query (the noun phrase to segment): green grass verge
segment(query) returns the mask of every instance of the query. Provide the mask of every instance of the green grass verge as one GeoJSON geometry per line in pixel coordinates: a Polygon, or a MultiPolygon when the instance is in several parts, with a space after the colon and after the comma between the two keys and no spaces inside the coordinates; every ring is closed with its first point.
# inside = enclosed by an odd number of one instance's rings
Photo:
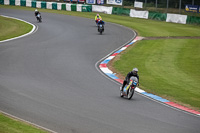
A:
{"type": "Polygon", "coordinates": [[[4,17],[0,16],[0,31],[3,31],[1,32],[0,33],[0,41],[8,39],[22,35],[27,33],[30,32],[33,27],[32,25],[26,23],[15,19],[9,18],[4,17]]]}
{"type": "Polygon", "coordinates": [[[200,68],[200,54],[199,56],[200,50],[199,39],[163,39],[159,40],[144,40],[137,43],[129,48],[121,54],[120,59],[114,62],[113,64],[117,71],[118,71],[125,76],[134,67],[139,67],[140,82],[141,86],[139,87],[149,92],[161,96],[170,100],[175,101],[183,105],[194,107],[195,109],[200,110],[200,68]]]}
{"type": "Polygon", "coordinates": [[[47,133],[47,132],[36,128],[23,122],[17,121],[19,120],[12,119],[0,113],[0,133],[47,133]]]}
{"type": "MultiPolygon", "coordinates": [[[[200,36],[200,25],[187,25],[181,24],[169,23],[161,21],[149,20],[136,18],[132,18],[127,16],[111,15],[100,13],[100,14],[105,22],[110,22],[119,24],[133,29],[138,32],[139,35],[142,36],[147,37],[152,36],[150,37],[161,36],[200,36]]],[[[82,12],[68,11],[64,11],[44,9],[39,9],[40,13],[45,12],[61,14],[76,16],[88,18],[93,19],[96,14],[97,13],[91,12],[82,12]]],[[[12,6],[0,5],[0,8],[6,8],[19,9],[33,11],[34,13],[35,8],[26,7],[16,6],[12,6]]]]}

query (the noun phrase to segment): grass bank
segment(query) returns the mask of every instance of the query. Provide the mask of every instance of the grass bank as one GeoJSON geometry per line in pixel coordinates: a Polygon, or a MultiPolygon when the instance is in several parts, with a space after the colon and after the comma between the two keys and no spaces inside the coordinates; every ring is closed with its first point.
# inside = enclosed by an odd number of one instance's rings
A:
{"type": "Polygon", "coordinates": [[[28,123],[21,122],[17,120],[9,118],[10,117],[7,117],[4,115],[0,113],[0,133],[47,133],[47,132],[36,128],[32,126],[27,124],[28,123]]]}
{"type": "Polygon", "coordinates": [[[124,77],[134,67],[139,67],[140,83],[140,87],[148,92],[161,96],[171,101],[174,101],[178,103],[192,108],[200,111],[200,68],[200,54],[199,56],[200,50],[199,39],[160,39],[158,40],[144,40],[137,43],[121,54],[120,58],[113,63],[115,69],[121,73],[124,77]]]}
{"type": "Polygon", "coordinates": [[[20,36],[29,32],[30,32],[33,27],[32,25],[26,23],[15,19],[9,18],[4,17],[0,16],[0,31],[3,31],[1,32],[0,33],[0,41],[8,39],[15,37],[20,36]]]}

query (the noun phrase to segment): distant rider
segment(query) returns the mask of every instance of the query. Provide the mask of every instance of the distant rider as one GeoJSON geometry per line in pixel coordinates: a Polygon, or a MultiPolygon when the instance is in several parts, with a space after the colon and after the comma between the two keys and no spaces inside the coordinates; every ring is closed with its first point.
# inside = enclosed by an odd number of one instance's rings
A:
{"type": "Polygon", "coordinates": [[[103,18],[98,14],[95,16],[95,21],[97,24],[99,20],[103,18]]]}
{"type": "Polygon", "coordinates": [[[98,28],[98,32],[100,28],[100,24],[104,27],[102,28],[104,32],[104,28],[105,22],[101,19],[97,22],[98,28]]]}
{"type": "Polygon", "coordinates": [[[133,68],[133,70],[127,74],[127,75],[123,83],[122,87],[120,87],[121,92],[127,83],[128,84],[130,80],[130,77],[135,76],[133,77],[137,77],[138,81],[138,87],[139,85],[139,81],[138,68],[133,68]]]}
{"type": "Polygon", "coordinates": [[[36,9],[35,10],[35,16],[36,18],[39,13],[41,15],[39,11],[36,9]]]}
{"type": "Polygon", "coordinates": [[[39,13],[40,17],[40,21],[42,18],[41,19],[41,14],[36,8],[35,11],[35,16],[37,19],[38,20],[39,20],[38,15],[39,13]]]}

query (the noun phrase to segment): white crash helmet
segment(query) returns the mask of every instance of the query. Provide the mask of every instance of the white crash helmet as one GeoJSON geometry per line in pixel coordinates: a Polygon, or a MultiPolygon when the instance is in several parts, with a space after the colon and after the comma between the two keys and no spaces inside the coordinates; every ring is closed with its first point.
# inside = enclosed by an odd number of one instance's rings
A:
{"type": "Polygon", "coordinates": [[[36,10],[35,8],[35,12],[38,12],[37,8],[36,10]]]}
{"type": "Polygon", "coordinates": [[[139,72],[138,71],[138,68],[133,68],[132,72],[135,73],[139,72]]]}

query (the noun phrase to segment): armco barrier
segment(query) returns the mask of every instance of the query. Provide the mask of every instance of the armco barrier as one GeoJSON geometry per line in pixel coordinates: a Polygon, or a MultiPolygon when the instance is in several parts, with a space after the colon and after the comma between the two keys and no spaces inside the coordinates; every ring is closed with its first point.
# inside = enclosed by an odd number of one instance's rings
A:
{"type": "Polygon", "coordinates": [[[131,9],[130,12],[130,17],[134,17],[139,18],[148,19],[149,13],[149,11],[138,11],[134,9],[131,9]]]}
{"type": "Polygon", "coordinates": [[[159,13],[153,12],[149,12],[148,20],[149,19],[158,20],[162,21],[166,21],[167,15],[166,13],[159,13]]]}
{"type": "Polygon", "coordinates": [[[174,17],[172,18],[168,18],[168,16],[172,16],[173,15],[172,14],[161,13],[145,11],[139,11],[126,8],[116,7],[110,7],[98,5],[77,4],[76,4],[51,2],[40,1],[22,0],[0,0],[0,4],[5,5],[11,5],[26,6],[36,8],[50,9],[57,10],[78,11],[83,12],[99,12],[109,14],[126,15],[132,17],[150,19],[159,20],[168,22],[172,22],[186,24],[200,24],[200,17],[188,16],[187,15],[173,14],[174,17]],[[184,17],[181,18],[180,16],[186,16],[184,17]],[[184,19],[186,18],[187,20],[185,21],[184,19]],[[31,1],[31,5],[30,3],[31,1]],[[47,5],[48,3],[48,7],[47,5]]]}
{"type": "Polygon", "coordinates": [[[177,23],[186,24],[187,16],[188,15],[171,14],[169,13],[168,12],[166,22],[170,22],[177,23]]]}
{"type": "Polygon", "coordinates": [[[21,6],[20,3],[21,3],[20,0],[15,0],[15,5],[20,6],[21,6]]]}
{"type": "Polygon", "coordinates": [[[129,16],[130,14],[130,9],[117,7],[113,7],[112,14],[120,15],[124,15],[129,16]]]}
{"type": "Polygon", "coordinates": [[[77,11],[77,9],[76,4],[72,4],[71,7],[71,11],[77,11]]]}
{"type": "Polygon", "coordinates": [[[36,8],[41,8],[41,1],[37,1],[36,4],[36,8]]]}
{"type": "Polygon", "coordinates": [[[46,8],[48,9],[52,9],[52,2],[46,2],[46,8]]]}
{"type": "Polygon", "coordinates": [[[26,0],[21,0],[20,3],[21,6],[26,6],[26,0]]]}
{"type": "Polygon", "coordinates": [[[15,7],[15,0],[10,0],[10,5],[14,5],[15,7]]]}
{"type": "Polygon", "coordinates": [[[0,4],[3,5],[4,5],[4,0],[0,0],[0,4]]]}
{"type": "Polygon", "coordinates": [[[41,8],[46,9],[47,7],[46,2],[42,1],[41,2],[41,8]]]}
{"type": "Polygon", "coordinates": [[[96,5],[92,5],[92,11],[95,12],[101,12],[107,14],[112,14],[112,11],[113,7],[102,6],[96,5]]]}
{"type": "Polygon", "coordinates": [[[62,4],[61,6],[61,10],[66,10],[66,4],[62,4]]]}
{"type": "Polygon", "coordinates": [[[57,10],[57,3],[53,2],[55,3],[52,3],[52,9],[57,10]]]}
{"type": "Polygon", "coordinates": [[[30,7],[36,8],[36,1],[33,1],[31,2],[32,6],[30,7]]]}
{"type": "Polygon", "coordinates": [[[188,16],[187,19],[187,24],[200,24],[200,17],[190,16],[188,16]]]}
{"type": "Polygon", "coordinates": [[[61,10],[62,6],[61,8],[62,4],[63,3],[57,3],[57,10],[61,10]]]}
{"type": "Polygon", "coordinates": [[[82,12],[92,12],[92,5],[82,5],[82,12]]]}
{"type": "Polygon", "coordinates": [[[67,11],[71,11],[71,5],[73,4],[66,4],[66,9],[67,11]]]}

